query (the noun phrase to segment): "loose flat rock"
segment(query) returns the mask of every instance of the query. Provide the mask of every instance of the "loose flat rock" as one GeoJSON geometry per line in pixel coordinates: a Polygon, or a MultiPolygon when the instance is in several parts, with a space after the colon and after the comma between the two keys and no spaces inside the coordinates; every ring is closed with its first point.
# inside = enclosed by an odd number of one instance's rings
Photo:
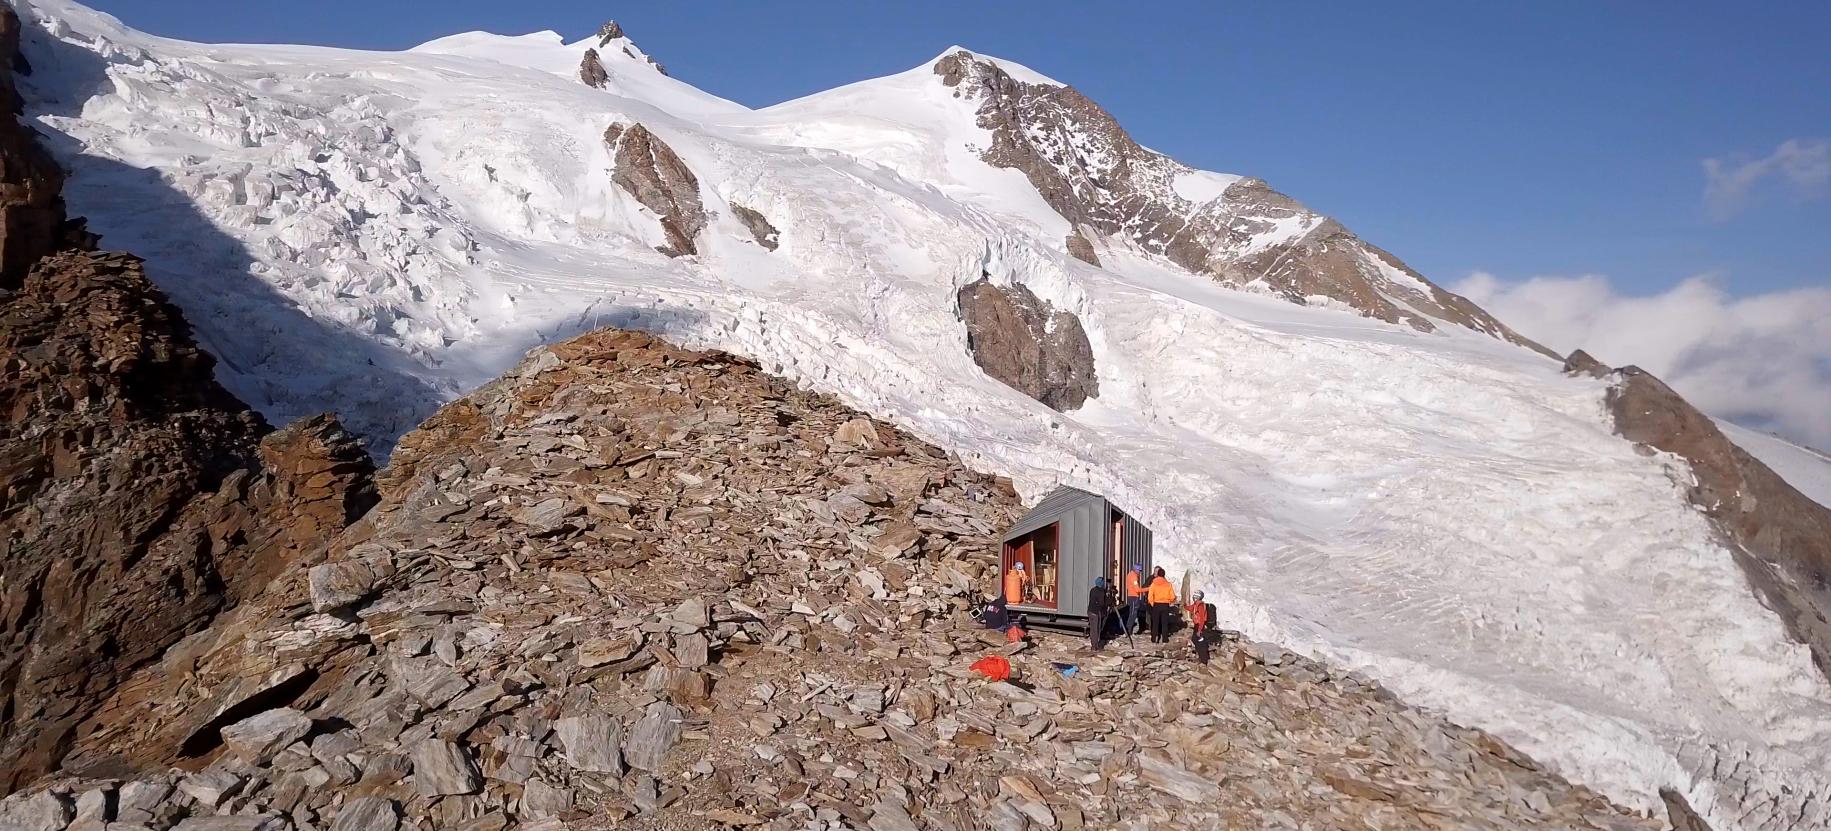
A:
{"type": "Polygon", "coordinates": [[[529,527],[531,533],[536,536],[547,536],[559,533],[567,527],[567,522],[571,517],[583,512],[583,508],[563,498],[553,497],[542,501],[530,507],[515,512],[513,518],[518,522],[529,527]]]}
{"type": "Polygon", "coordinates": [[[254,715],[221,729],[222,740],[229,751],[245,761],[258,765],[264,764],[282,749],[305,736],[312,729],[312,720],[300,711],[289,708],[279,708],[254,715]]]}
{"type": "Polygon", "coordinates": [[[653,773],[660,770],[670,750],[679,739],[681,731],[680,721],[683,714],[675,707],[665,702],[657,702],[650,705],[643,716],[634,725],[624,741],[623,750],[625,760],[630,766],[653,773]]]}
{"type": "Polygon", "coordinates": [[[870,419],[861,417],[844,422],[834,432],[832,438],[835,443],[860,448],[869,449],[877,446],[879,439],[875,426],[870,419]]]}
{"type": "Polygon", "coordinates": [[[174,831],[277,831],[289,827],[289,823],[283,818],[276,816],[212,816],[187,818],[174,827],[174,831]]]}
{"type": "Polygon", "coordinates": [[[416,746],[413,752],[413,774],[416,790],[424,796],[473,794],[482,786],[482,778],[476,766],[463,747],[455,743],[438,739],[426,739],[416,746]]]}
{"type": "Polygon", "coordinates": [[[871,831],[921,831],[921,829],[902,806],[886,800],[880,800],[874,807],[867,828],[871,831]]]}
{"type": "Polygon", "coordinates": [[[582,643],[578,649],[578,663],[581,668],[592,668],[629,659],[640,649],[645,639],[641,632],[632,630],[609,637],[593,638],[582,643]]]}
{"type": "Polygon", "coordinates": [[[561,816],[573,806],[573,791],[555,787],[540,779],[530,779],[524,786],[523,808],[526,813],[538,818],[548,818],[561,816]]]}
{"type": "Polygon", "coordinates": [[[1148,754],[1139,755],[1140,777],[1145,783],[1158,790],[1189,802],[1204,803],[1219,798],[1220,790],[1218,784],[1171,762],[1160,760],[1148,754]]]}
{"type": "Polygon", "coordinates": [[[378,797],[358,797],[344,803],[338,810],[329,831],[396,831],[399,826],[399,816],[395,803],[389,799],[378,797]]]}
{"type": "Polygon", "coordinates": [[[351,606],[368,597],[375,589],[380,576],[372,565],[362,560],[347,560],[321,564],[312,568],[308,573],[308,588],[310,600],[315,611],[325,613],[351,606]]]}
{"type": "Polygon", "coordinates": [[[577,770],[621,775],[624,770],[621,748],[624,740],[622,724],[614,718],[600,714],[590,714],[559,719],[555,726],[555,733],[563,748],[567,763],[577,770]]]}
{"type": "Polygon", "coordinates": [[[178,789],[201,804],[214,808],[222,804],[225,799],[240,791],[245,781],[242,776],[217,768],[212,768],[186,776],[178,785],[178,789]]]}
{"type": "Polygon", "coordinates": [[[462,675],[445,666],[435,658],[417,658],[398,658],[393,663],[394,673],[408,693],[429,707],[440,707],[469,689],[469,684],[462,675]]]}
{"type": "Polygon", "coordinates": [[[671,615],[673,619],[685,624],[701,628],[709,626],[711,622],[711,615],[709,607],[703,599],[698,597],[689,597],[674,609],[671,615]]]}

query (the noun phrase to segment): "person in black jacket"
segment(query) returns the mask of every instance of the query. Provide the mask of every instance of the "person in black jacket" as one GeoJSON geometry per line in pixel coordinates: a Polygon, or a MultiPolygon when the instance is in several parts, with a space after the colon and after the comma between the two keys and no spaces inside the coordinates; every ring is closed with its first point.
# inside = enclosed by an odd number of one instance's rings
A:
{"type": "Polygon", "coordinates": [[[1087,632],[1091,649],[1099,652],[1104,647],[1104,623],[1112,608],[1113,600],[1103,577],[1096,577],[1090,592],[1087,607],[1087,632]]]}
{"type": "Polygon", "coordinates": [[[1004,598],[1001,594],[974,616],[986,628],[1001,631],[1006,631],[1010,627],[1011,622],[1004,598]]]}

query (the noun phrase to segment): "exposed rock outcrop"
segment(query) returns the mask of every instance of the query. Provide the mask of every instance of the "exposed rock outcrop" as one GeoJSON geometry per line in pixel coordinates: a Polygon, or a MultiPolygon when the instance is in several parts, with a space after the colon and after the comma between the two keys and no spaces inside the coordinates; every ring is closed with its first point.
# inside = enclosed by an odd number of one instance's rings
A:
{"type": "MultiPolygon", "coordinates": [[[[1231,286],[1263,288],[1296,303],[1334,302],[1378,319],[1431,332],[1439,321],[1470,328],[1553,355],[1511,330],[1471,302],[1430,283],[1397,259],[1253,178],[1230,183],[1218,198],[1198,203],[1180,195],[1177,179],[1202,174],[1136,143],[1111,115],[1071,86],[1019,81],[994,61],[961,50],[940,58],[932,69],[959,97],[977,103],[976,120],[993,138],[981,156],[989,165],[1020,170],[1045,201],[1073,226],[1126,241],[1194,272],[1208,274],[1231,286]]],[[[1069,252],[1081,259],[1084,248],[1070,237],[1069,252]]]]}
{"type": "Polygon", "coordinates": [[[738,219],[749,230],[756,242],[767,250],[774,251],[779,247],[779,232],[761,212],[733,202],[731,208],[738,219]]]}
{"type": "Polygon", "coordinates": [[[667,242],[656,249],[671,257],[697,254],[695,238],[708,222],[699,192],[698,179],[674,151],[640,123],[631,125],[613,124],[606,130],[605,141],[611,149],[615,166],[612,180],[659,217],[667,242]]]}
{"type": "Polygon", "coordinates": [[[1079,260],[1095,266],[1100,266],[1101,263],[1091,242],[1082,234],[1077,231],[1068,235],[1065,242],[1067,253],[1079,260]]]}
{"type": "Polygon", "coordinates": [[[587,48],[581,60],[579,71],[579,77],[582,82],[589,86],[600,89],[604,89],[608,82],[608,75],[600,59],[597,49],[587,48]]]}
{"type": "Polygon", "coordinates": [[[0,527],[0,708],[0,751],[7,760],[0,787],[8,791],[55,767],[79,722],[126,674],[209,622],[211,616],[335,534],[369,506],[371,463],[359,443],[328,418],[309,420],[270,435],[264,422],[215,383],[210,357],[195,346],[181,317],[146,280],[138,261],[128,255],[70,251],[39,260],[21,288],[0,298],[0,527]]]}
{"type": "MultiPolygon", "coordinates": [[[[1831,510],[1800,493],[1766,465],[1734,444],[1711,420],[1654,376],[1633,366],[1618,369],[1607,399],[1618,433],[1631,441],[1687,459],[1696,481],[1687,492],[1690,502],[1706,514],[1729,543],[1754,589],[1778,615],[1794,638],[1809,647],[1818,668],[1831,678],[1831,510]]],[[[1589,366],[1575,352],[1568,363],[1580,367],[1589,366]]]]}
{"type": "Polygon", "coordinates": [[[1073,410],[1098,393],[1098,380],[1091,346],[1078,318],[1067,310],[1056,310],[1020,283],[1003,288],[983,278],[960,289],[956,300],[967,331],[968,346],[978,366],[989,376],[1059,411],[1073,410]]]}
{"type": "MultiPolygon", "coordinates": [[[[371,504],[370,461],[360,446],[329,418],[312,419],[272,435],[264,421],[214,381],[212,359],[197,347],[182,316],[147,279],[136,257],[88,250],[95,239],[65,217],[57,189],[63,178],[27,130],[8,114],[0,119],[0,211],[4,213],[4,275],[0,277],[0,761],[0,793],[9,792],[58,766],[84,720],[119,681],[252,591],[302,553],[319,547],[371,504]]],[[[10,9],[0,5],[0,60],[15,65],[19,23],[10,9]]],[[[8,105],[17,109],[8,74],[0,71],[8,105]]]]}
{"type": "Polygon", "coordinates": [[[12,74],[15,67],[25,67],[19,49],[22,24],[9,5],[0,4],[0,289],[17,286],[33,263],[42,256],[64,246],[65,210],[61,195],[63,172],[39,144],[34,130],[18,121],[22,105],[12,74]]]}
{"type": "Polygon", "coordinates": [[[326,563],[294,566],[270,587],[121,687],[72,760],[107,777],[65,778],[0,804],[0,816],[25,816],[60,831],[89,805],[102,820],[169,828],[381,829],[632,828],[896,829],[1256,827],[1273,815],[1298,828],[1658,829],[1557,777],[1493,737],[1412,710],[1369,681],[1274,647],[1220,636],[1213,665],[1196,667],[1181,646],[1088,656],[1071,637],[1010,646],[967,616],[996,575],[997,532],[1022,510],[1010,488],[904,433],[764,374],[740,357],[678,349],[639,333],[603,331],[535,351],[517,370],[456,403],[398,449],[383,504],[337,540],[326,563]],[[308,575],[345,563],[375,577],[333,613],[316,611],[308,575]],[[991,682],[966,669],[980,656],[1006,657],[1021,683],[991,682]]]}
{"type": "Polygon", "coordinates": [[[1669,788],[1663,788],[1658,792],[1668,812],[1668,820],[1673,831],[1713,831],[1710,825],[1697,815],[1683,795],[1669,788]]]}

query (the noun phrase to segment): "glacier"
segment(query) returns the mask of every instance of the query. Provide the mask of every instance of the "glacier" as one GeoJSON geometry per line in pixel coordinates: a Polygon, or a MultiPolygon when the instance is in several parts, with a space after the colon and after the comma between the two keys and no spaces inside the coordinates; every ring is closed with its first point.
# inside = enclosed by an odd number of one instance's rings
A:
{"type": "MultiPolygon", "coordinates": [[[[1032,498],[1063,482],[1105,493],[1155,529],[1162,558],[1216,600],[1222,623],[1364,672],[1410,700],[1495,733],[1570,777],[1628,805],[1657,810],[1659,787],[1676,788],[1717,830],[1831,826],[1831,688],[1752,592],[1704,518],[1684,501],[1690,472],[1674,457],[1646,457],[1612,433],[1600,380],[1565,377],[1551,358],[1458,326],[1426,332],[1216,284],[1144,251],[1107,247],[1097,268],[1062,251],[1070,227],[1019,173],[980,161],[987,135],[927,66],[754,111],[662,74],[633,43],[468,33],[400,52],[190,43],[151,36],[66,0],[23,0],[29,113],[72,174],[65,197],[112,248],[134,251],[194,324],[225,385],[277,423],[329,409],[382,448],[436,407],[511,367],[529,347],[603,325],[645,328],[689,345],[725,349],[887,419],[1014,481],[1032,498]],[[981,276],[1028,289],[1083,321],[1096,356],[1101,395],[1073,413],[1056,413],[983,375],[968,353],[954,295],[981,276]],[[697,174],[710,221],[695,257],[667,258],[655,215],[613,184],[605,128],[639,122],[664,139],[697,174]],[[776,252],[754,243],[730,206],[757,209],[781,232],[776,252]],[[580,56],[598,45],[610,82],[600,91],[576,80],[580,56]]],[[[1764,444],[1791,480],[1831,482],[1831,461],[1764,444]]],[[[1174,182],[1186,199],[1211,198],[1238,178],[1199,170],[1174,182]]],[[[999,63],[1027,83],[1058,83],[1023,66],[999,63]]]]}

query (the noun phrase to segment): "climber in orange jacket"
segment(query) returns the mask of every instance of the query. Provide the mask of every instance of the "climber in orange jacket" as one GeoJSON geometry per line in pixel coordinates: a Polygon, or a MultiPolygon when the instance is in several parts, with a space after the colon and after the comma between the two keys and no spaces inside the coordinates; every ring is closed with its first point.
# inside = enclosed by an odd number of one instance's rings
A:
{"type": "Polygon", "coordinates": [[[1125,590],[1126,602],[1124,624],[1126,635],[1137,633],[1139,621],[1144,618],[1145,602],[1145,589],[1141,582],[1143,564],[1134,564],[1125,577],[1125,590]]]}
{"type": "Polygon", "coordinates": [[[1150,614],[1151,640],[1155,643],[1167,643],[1169,630],[1170,614],[1176,603],[1176,596],[1174,588],[1167,579],[1163,568],[1159,567],[1154,570],[1153,577],[1146,591],[1150,614]]]}
{"type": "Polygon", "coordinates": [[[1004,596],[1007,604],[1019,604],[1023,602],[1025,592],[1030,580],[1022,562],[1015,562],[1004,578],[1004,596]]]}

